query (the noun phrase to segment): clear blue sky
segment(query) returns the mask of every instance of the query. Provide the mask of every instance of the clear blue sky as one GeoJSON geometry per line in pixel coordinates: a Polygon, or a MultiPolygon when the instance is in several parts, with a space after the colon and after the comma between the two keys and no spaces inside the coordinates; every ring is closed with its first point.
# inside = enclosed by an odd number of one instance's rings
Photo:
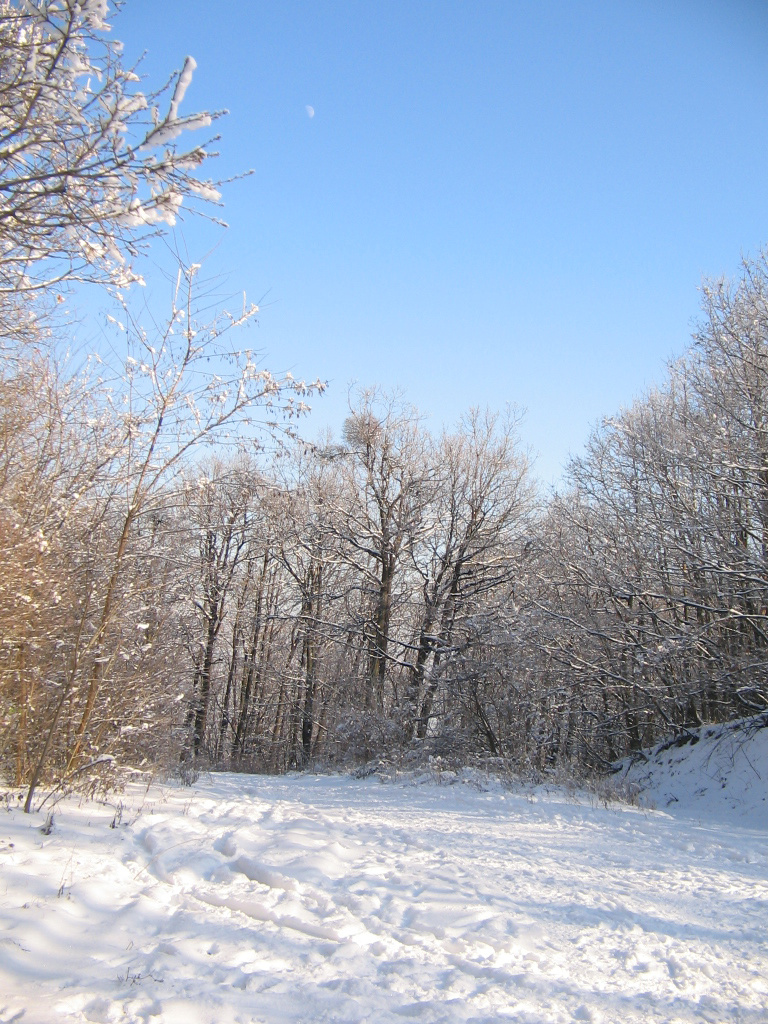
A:
{"type": "MultiPolygon", "coordinates": [[[[224,177],[253,167],[255,175],[226,187],[224,215],[231,225],[209,264],[264,307],[256,340],[270,368],[329,379],[330,390],[304,428],[311,437],[324,424],[338,431],[346,411],[348,383],[401,387],[435,430],[473,405],[498,408],[511,401],[527,409],[522,438],[539,454],[538,473],[547,483],[556,479],[569,452],[579,453],[592,423],[622,406],[664,375],[665,361],[685,348],[697,313],[701,276],[736,275],[740,258],[768,243],[768,3],[755,0],[609,2],[362,0],[216,3],[197,0],[127,0],[112,29],[131,59],[148,50],[143,70],[155,86],[190,53],[200,65],[181,112],[227,107],[215,174],[224,177]]],[[[196,259],[211,238],[189,221],[183,231],[196,259]]]]}

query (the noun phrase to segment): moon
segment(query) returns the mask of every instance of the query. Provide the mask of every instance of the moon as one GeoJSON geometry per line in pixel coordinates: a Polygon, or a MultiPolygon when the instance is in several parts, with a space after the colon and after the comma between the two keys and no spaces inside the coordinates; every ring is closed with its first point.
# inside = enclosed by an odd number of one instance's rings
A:
{"type": "Polygon", "coordinates": [[[310,105],[306,105],[305,108],[307,115],[310,119],[314,117],[315,113],[314,107],[310,105]]]}

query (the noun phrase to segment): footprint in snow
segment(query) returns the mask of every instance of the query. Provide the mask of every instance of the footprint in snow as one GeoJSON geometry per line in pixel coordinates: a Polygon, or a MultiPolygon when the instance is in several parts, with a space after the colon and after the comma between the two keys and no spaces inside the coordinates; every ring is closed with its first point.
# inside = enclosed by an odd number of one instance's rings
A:
{"type": "Polygon", "coordinates": [[[232,857],[236,855],[237,851],[237,846],[234,833],[230,832],[217,839],[213,844],[213,849],[227,857],[232,857]]]}
{"type": "Polygon", "coordinates": [[[285,876],[249,857],[240,855],[231,865],[232,869],[244,875],[250,880],[271,888],[280,889],[287,891],[295,891],[297,887],[295,880],[285,876]]]}

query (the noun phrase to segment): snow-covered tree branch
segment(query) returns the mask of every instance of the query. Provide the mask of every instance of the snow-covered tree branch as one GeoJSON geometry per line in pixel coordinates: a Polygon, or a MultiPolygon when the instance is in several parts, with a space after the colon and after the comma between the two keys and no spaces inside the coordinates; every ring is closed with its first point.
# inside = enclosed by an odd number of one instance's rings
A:
{"type": "Polygon", "coordinates": [[[181,108],[196,65],[190,56],[164,89],[146,92],[135,69],[124,65],[120,44],[110,37],[112,11],[107,0],[0,0],[0,335],[6,338],[31,337],[42,309],[56,301],[56,291],[72,281],[93,281],[122,288],[142,278],[135,261],[143,239],[174,224],[185,201],[218,202],[217,184],[198,175],[210,154],[207,141],[185,144],[191,132],[210,127],[221,113],[182,113],[181,108]]]}

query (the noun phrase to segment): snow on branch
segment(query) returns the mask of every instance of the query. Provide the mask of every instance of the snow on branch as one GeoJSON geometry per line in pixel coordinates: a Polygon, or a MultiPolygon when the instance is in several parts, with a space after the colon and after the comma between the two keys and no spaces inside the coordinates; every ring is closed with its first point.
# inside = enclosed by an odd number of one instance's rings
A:
{"type": "Polygon", "coordinates": [[[183,206],[219,202],[218,183],[197,177],[201,167],[213,154],[204,145],[180,146],[180,137],[209,128],[223,112],[180,112],[197,64],[190,56],[166,88],[146,93],[134,68],[124,65],[121,45],[109,37],[112,13],[107,0],[0,0],[0,50],[3,59],[0,80],[0,334],[13,338],[33,295],[38,303],[47,288],[81,280],[122,287],[139,280],[133,262],[146,239],[175,222],[183,206]]]}

